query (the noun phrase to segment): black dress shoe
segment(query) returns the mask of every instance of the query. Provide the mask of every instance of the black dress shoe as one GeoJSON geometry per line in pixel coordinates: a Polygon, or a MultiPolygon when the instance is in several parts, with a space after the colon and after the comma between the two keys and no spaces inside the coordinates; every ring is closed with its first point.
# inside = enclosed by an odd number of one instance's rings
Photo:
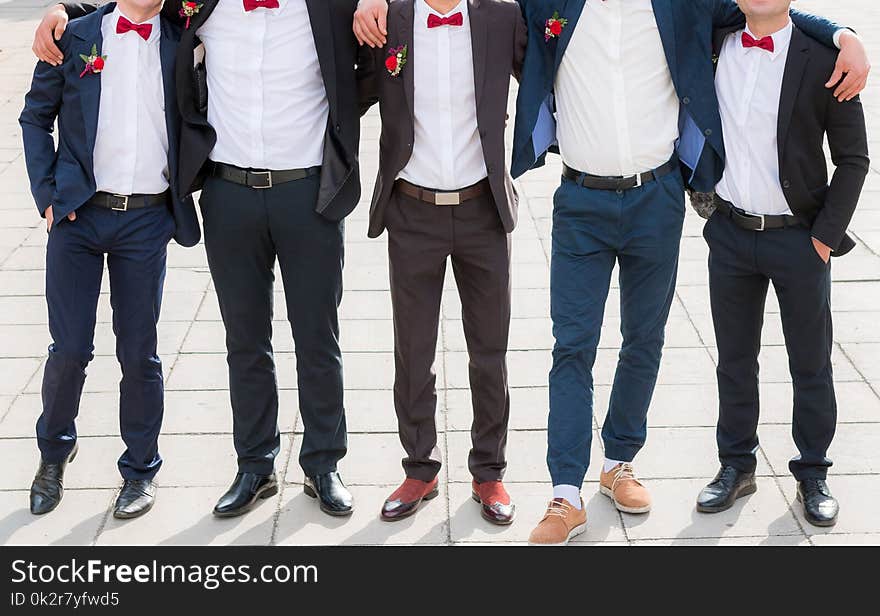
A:
{"type": "Polygon", "coordinates": [[[310,497],[318,499],[321,511],[333,516],[350,516],[353,512],[353,497],[346,488],[337,471],[306,478],[304,484],[304,493],[310,497]]]}
{"type": "Polygon", "coordinates": [[[63,496],[63,477],[67,464],[74,460],[78,452],[78,444],[75,444],[71,452],[65,460],[60,463],[51,464],[41,460],[40,465],[33,481],[30,492],[30,512],[35,515],[42,515],[50,512],[58,506],[63,496]]]}
{"type": "Polygon", "coordinates": [[[239,472],[228,490],[219,500],[213,511],[214,515],[218,517],[234,517],[242,515],[250,511],[260,500],[270,498],[278,493],[278,486],[275,474],[263,475],[239,472]]]}
{"type": "Polygon", "coordinates": [[[150,480],[125,480],[115,504],[113,515],[115,519],[130,519],[138,517],[146,513],[153,507],[157,486],[150,480]]]}
{"type": "Polygon", "coordinates": [[[828,527],[836,524],[839,511],[838,501],[832,496],[825,480],[819,479],[807,479],[797,483],[797,500],[803,504],[805,518],[811,525],[822,527],[828,527]]]}
{"type": "Polygon", "coordinates": [[[700,493],[697,500],[697,511],[705,513],[717,513],[731,508],[737,499],[753,493],[757,490],[754,473],[744,473],[730,466],[723,466],[711,483],[706,486],[700,493]]]}

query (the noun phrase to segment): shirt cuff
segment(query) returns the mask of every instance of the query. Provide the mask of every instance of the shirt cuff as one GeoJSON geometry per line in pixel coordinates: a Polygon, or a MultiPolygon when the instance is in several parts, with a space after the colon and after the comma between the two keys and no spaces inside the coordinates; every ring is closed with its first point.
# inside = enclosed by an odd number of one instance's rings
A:
{"type": "Polygon", "coordinates": [[[841,37],[844,32],[851,31],[847,28],[839,28],[833,35],[833,42],[835,46],[839,49],[841,48],[840,41],[841,37]]]}

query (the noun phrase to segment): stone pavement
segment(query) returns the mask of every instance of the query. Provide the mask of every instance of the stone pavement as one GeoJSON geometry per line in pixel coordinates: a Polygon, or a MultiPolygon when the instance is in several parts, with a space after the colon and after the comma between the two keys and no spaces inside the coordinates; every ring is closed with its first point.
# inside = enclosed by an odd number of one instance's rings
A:
{"type": "MultiPolygon", "coordinates": [[[[29,49],[33,30],[47,0],[0,0],[0,342],[0,544],[459,544],[524,542],[550,494],[544,458],[551,337],[548,260],[552,194],[558,184],[559,160],[519,181],[522,198],[520,224],[514,235],[514,313],[509,360],[512,401],[508,486],[519,507],[519,520],[507,530],[484,524],[471,500],[467,459],[470,420],[467,363],[458,302],[451,278],[444,298],[441,342],[437,357],[442,455],[441,495],[412,519],[391,525],[377,520],[382,500],[402,477],[391,392],[393,357],[385,241],[366,239],[367,202],[349,218],[342,329],[351,449],[340,467],[357,500],[357,512],[348,521],[328,518],[302,493],[297,455],[301,440],[291,335],[278,289],[275,342],[281,392],[283,448],[277,464],[285,488],[245,518],[219,521],[210,510],[235,473],[222,325],[203,250],[171,246],[160,344],[167,380],[166,420],[160,446],[165,459],[156,508],[145,518],[121,524],[108,514],[120,480],[114,462],[122,450],[117,418],[118,366],[115,359],[107,293],[101,298],[95,360],[90,367],[79,425],[81,454],[67,473],[67,493],[58,511],[38,519],[28,514],[28,488],[39,458],[32,432],[40,406],[40,380],[48,336],[43,292],[45,231],[28,193],[17,120],[34,62],[29,49]]],[[[806,525],[794,501],[794,481],[787,473],[787,461],[795,452],[789,429],[791,394],[776,302],[770,299],[762,361],[763,397],[758,492],[721,515],[707,516],[694,513],[695,494],[717,469],[714,439],[717,398],[714,383],[714,342],[708,306],[706,255],[699,217],[687,212],[678,289],[668,328],[667,349],[651,413],[649,440],[636,465],[656,499],[653,513],[644,516],[620,515],[597,490],[601,443],[599,433],[620,340],[617,293],[611,293],[595,374],[597,415],[593,462],[584,490],[590,529],[575,544],[781,544],[880,543],[880,525],[873,514],[880,501],[880,233],[880,164],[875,163],[852,228],[860,243],[851,255],[834,263],[835,366],[840,412],[830,483],[843,508],[838,526],[827,532],[806,525]]],[[[800,0],[798,8],[820,11],[860,30],[880,65],[880,4],[866,0],[800,0]]],[[[378,118],[374,111],[365,119],[362,152],[365,200],[376,169],[378,118]]],[[[874,75],[865,99],[874,151],[880,151],[880,75],[874,75]]]]}

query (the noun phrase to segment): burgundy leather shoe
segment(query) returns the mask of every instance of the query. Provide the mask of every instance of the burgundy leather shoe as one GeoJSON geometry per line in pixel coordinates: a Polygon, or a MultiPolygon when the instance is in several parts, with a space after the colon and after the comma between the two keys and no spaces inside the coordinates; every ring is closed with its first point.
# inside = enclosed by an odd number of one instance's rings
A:
{"type": "Polygon", "coordinates": [[[504,526],[509,525],[514,521],[515,513],[515,507],[501,481],[478,483],[473,480],[472,489],[472,499],[481,504],[481,514],[484,519],[494,524],[504,526]]]}
{"type": "Polygon", "coordinates": [[[396,521],[407,518],[415,513],[422,502],[430,500],[439,495],[437,478],[429,482],[408,478],[403,483],[384,503],[380,516],[383,521],[396,521]]]}

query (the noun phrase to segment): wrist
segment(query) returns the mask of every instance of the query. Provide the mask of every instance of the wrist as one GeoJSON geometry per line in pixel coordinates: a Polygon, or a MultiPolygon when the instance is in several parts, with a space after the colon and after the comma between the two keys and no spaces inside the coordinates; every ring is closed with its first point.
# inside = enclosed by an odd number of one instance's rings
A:
{"type": "Polygon", "coordinates": [[[842,49],[847,45],[853,42],[859,41],[860,37],[853,31],[847,28],[841,28],[834,33],[833,38],[833,42],[838,49],[842,49]]]}

